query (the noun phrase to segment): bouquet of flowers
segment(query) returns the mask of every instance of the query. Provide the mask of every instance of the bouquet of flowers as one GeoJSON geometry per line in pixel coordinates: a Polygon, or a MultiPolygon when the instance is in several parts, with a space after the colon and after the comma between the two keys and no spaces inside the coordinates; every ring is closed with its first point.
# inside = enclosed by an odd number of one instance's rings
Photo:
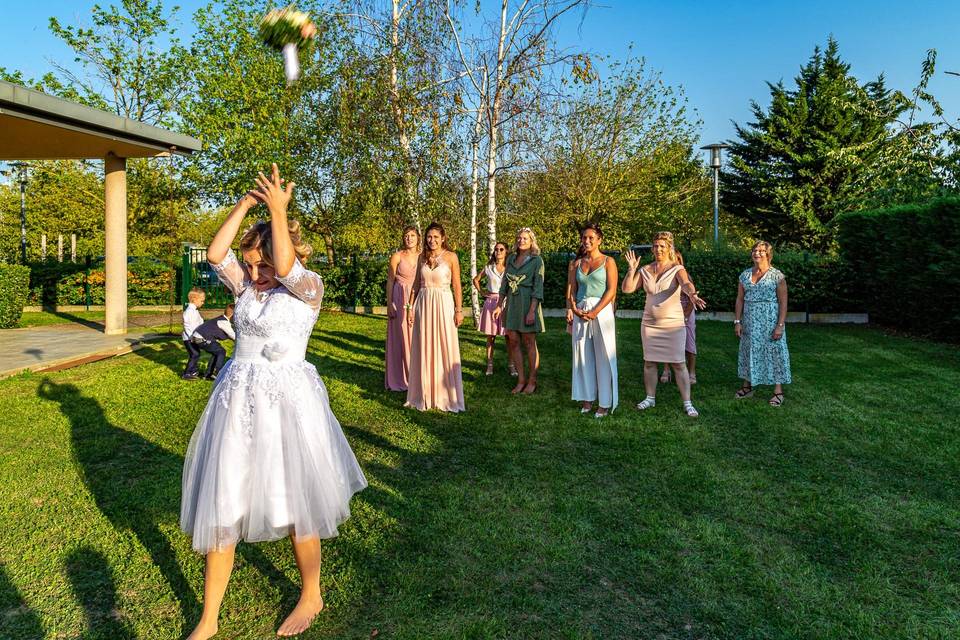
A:
{"type": "Polygon", "coordinates": [[[300,77],[298,54],[298,49],[316,35],[317,31],[316,25],[312,22],[308,13],[297,10],[291,5],[282,9],[275,9],[266,13],[260,20],[259,34],[265,44],[282,52],[284,61],[285,77],[289,86],[300,77]]]}

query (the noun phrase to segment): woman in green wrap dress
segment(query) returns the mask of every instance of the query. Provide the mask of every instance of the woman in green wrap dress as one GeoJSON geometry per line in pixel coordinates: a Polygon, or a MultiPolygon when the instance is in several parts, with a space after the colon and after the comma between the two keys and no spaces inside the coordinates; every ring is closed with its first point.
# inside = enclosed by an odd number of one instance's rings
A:
{"type": "Polygon", "coordinates": [[[518,382],[511,392],[530,394],[535,392],[537,385],[537,373],[539,366],[539,356],[536,340],[536,334],[545,330],[541,304],[543,297],[544,265],[534,232],[527,226],[518,231],[513,251],[507,262],[507,268],[501,283],[499,307],[494,311],[495,318],[504,315],[504,325],[508,333],[512,360],[518,372],[518,382]],[[524,368],[523,353],[527,356],[527,366],[524,368]]]}

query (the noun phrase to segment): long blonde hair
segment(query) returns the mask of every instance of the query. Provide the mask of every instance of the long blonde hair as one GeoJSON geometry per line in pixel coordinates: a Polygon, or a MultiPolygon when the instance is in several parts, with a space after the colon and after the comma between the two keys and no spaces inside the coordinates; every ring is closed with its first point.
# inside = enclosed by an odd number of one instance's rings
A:
{"type": "Polygon", "coordinates": [[[668,254],[671,262],[677,262],[677,255],[675,250],[673,233],[666,231],[662,231],[660,232],[656,232],[653,237],[651,243],[651,251],[653,246],[658,240],[662,240],[666,242],[668,246],[668,254]]]}
{"type": "MultiPolygon", "coordinates": [[[[240,242],[240,250],[244,252],[255,249],[260,251],[263,262],[270,266],[275,266],[272,253],[272,228],[270,222],[260,220],[253,224],[242,236],[240,242]]],[[[288,226],[289,234],[296,256],[304,266],[313,250],[311,246],[302,239],[300,223],[295,220],[288,220],[288,226]]]]}
{"type": "Polygon", "coordinates": [[[513,254],[517,254],[519,247],[519,236],[524,232],[529,233],[531,240],[531,247],[529,251],[530,255],[535,256],[540,256],[541,251],[537,242],[536,234],[534,232],[530,227],[522,227],[517,232],[515,241],[511,251],[513,254]]]}

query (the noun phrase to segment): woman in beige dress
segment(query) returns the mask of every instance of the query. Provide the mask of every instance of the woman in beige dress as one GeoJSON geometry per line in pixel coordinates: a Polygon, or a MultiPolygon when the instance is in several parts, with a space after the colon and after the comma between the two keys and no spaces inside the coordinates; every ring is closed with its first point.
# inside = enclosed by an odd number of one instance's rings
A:
{"type": "Polygon", "coordinates": [[[424,250],[420,259],[417,274],[409,296],[413,313],[408,315],[408,322],[413,328],[406,406],[422,410],[437,409],[456,413],[465,410],[462,380],[462,366],[458,338],[458,329],[463,322],[461,273],[457,254],[448,247],[444,228],[439,223],[430,223],[424,234],[424,250]]]}
{"type": "Polygon", "coordinates": [[[640,268],[639,259],[630,249],[625,254],[629,269],[622,282],[622,293],[633,293],[641,282],[646,295],[641,331],[644,357],[644,383],[647,397],[637,405],[637,409],[644,410],[654,407],[658,376],[657,363],[667,363],[672,367],[686,414],[691,417],[699,416],[691,401],[689,376],[685,362],[685,345],[686,335],[685,320],[680,298],[683,291],[697,309],[706,308],[706,302],[697,295],[696,289],[683,266],[677,262],[674,248],[673,237],[670,232],[658,232],[653,236],[652,249],[654,262],[640,268]]]}

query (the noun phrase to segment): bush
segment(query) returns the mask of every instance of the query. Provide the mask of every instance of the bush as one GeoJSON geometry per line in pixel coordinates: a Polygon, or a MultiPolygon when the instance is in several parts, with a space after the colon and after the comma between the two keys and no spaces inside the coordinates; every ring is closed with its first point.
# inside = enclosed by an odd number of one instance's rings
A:
{"type": "MultiPolygon", "coordinates": [[[[775,253],[774,265],[786,275],[789,289],[790,310],[827,313],[834,312],[859,312],[864,308],[854,294],[852,271],[838,258],[786,251],[775,253]]],[[[719,250],[688,250],[683,253],[687,270],[703,298],[708,301],[710,311],[732,311],[735,305],[738,278],[741,272],[752,264],[747,251],[719,250]]],[[[544,256],[546,270],[544,300],[545,307],[563,308],[567,266],[573,254],[555,253],[544,256]]],[[[636,294],[618,294],[618,309],[644,309],[645,297],[642,289],[636,294]]],[[[627,263],[621,254],[616,259],[621,281],[627,270],[627,263]]],[[[649,254],[641,257],[644,263],[649,262],[649,254]]]]}
{"type": "Polygon", "coordinates": [[[841,256],[856,275],[862,289],[867,292],[864,302],[873,320],[923,335],[956,341],[960,338],[960,197],[947,197],[926,202],[878,210],[846,213],[836,217],[837,235],[841,256]]]}
{"type": "MultiPolygon", "coordinates": [[[[788,278],[791,310],[827,313],[834,312],[859,312],[865,309],[854,293],[852,272],[840,258],[785,251],[776,253],[774,263],[788,278]]],[[[310,266],[323,276],[325,284],[324,306],[328,308],[344,306],[381,306],[385,304],[385,289],[388,261],[386,257],[364,259],[355,257],[335,264],[315,263],[310,266]]],[[[739,274],[751,264],[748,252],[723,249],[716,251],[686,251],[684,257],[689,273],[712,311],[733,311],[739,274]]],[[[545,308],[564,308],[567,267],[574,254],[562,252],[543,253],[545,267],[544,304],[545,308]]],[[[470,298],[469,258],[467,252],[459,252],[464,305],[468,305],[470,298]]],[[[618,295],[618,309],[644,309],[644,293],[618,295]]],[[[620,254],[616,258],[621,279],[627,270],[626,262],[620,254]]]]}
{"type": "MultiPolygon", "coordinates": [[[[31,272],[30,303],[51,307],[58,305],[82,305],[87,303],[86,288],[89,287],[90,304],[103,305],[105,297],[105,276],[104,267],[101,262],[87,271],[86,264],[49,262],[37,264],[37,269],[31,272]]],[[[177,285],[172,268],[152,260],[136,260],[128,263],[127,282],[129,305],[154,305],[170,303],[171,288],[177,285]]]]}
{"type": "Polygon", "coordinates": [[[0,290],[0,328],[11,328],[17,325],[20,319],[29,294],[30,271],[29,267],[18,265],[0,264],[0,281],[4,282],[0,290]]]}

